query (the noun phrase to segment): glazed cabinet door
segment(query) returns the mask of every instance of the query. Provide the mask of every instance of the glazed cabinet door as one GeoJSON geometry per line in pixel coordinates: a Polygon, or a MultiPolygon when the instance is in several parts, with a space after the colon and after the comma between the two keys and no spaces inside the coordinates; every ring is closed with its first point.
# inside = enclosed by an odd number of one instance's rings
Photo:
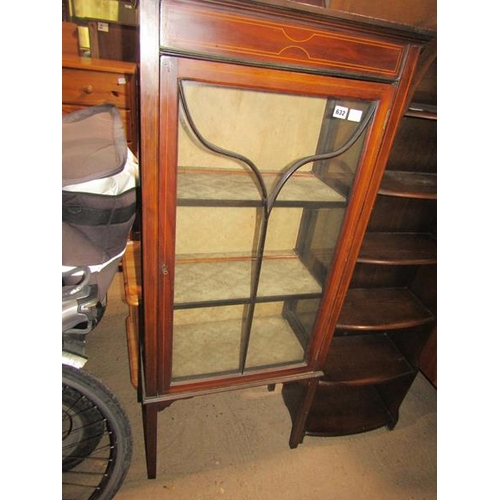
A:
{"type": "Polygon", "coordinates": [[[190,385],[234,385],[245,378],[266,379],[271,374],[313,372],[321,350],[327,349],[339,305],[336,292],[373,170],[387,115],[394,96],[394,88],[388,84],[360,81],[169,56],[160,56],[160,85],[158,251],[163,277],[159,292],[159,352],[160,386],[164,392],[188,390],[190,385]]]}

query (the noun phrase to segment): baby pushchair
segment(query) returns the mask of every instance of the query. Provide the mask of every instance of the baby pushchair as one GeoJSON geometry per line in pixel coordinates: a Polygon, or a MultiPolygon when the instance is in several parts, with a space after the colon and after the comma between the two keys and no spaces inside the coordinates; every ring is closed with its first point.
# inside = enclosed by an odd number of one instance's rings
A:
{"type": "Polygon", "coordinates": [[[112,499],[120,487],[128,471],[132,452],[132,440],[129,420],[116,395],[98,379],[82,368],[86,363],[85,347],[86,337],[98,324],[105,312],[107,291],[119,266],[136,213],[137,161],[127,146],[122,120],[117,109],[110,104],[83,109],[63,116],[62,151],[62,327],[63,350],[62,379],[62,453],[63,499],[112,499]]]}

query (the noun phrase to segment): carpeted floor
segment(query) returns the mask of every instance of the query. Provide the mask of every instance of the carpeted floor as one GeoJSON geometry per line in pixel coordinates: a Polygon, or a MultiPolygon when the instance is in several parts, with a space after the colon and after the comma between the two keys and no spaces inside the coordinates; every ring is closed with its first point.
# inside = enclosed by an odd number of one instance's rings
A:
{"type": "Polygon", "coordinates": [[[384,428],[358,435],[332,438],[305,437],[304,442],[292,451],[288,446],[291,424],[289,415],[283,403],[278,385],[275,392],[268,392],[266,387],[231,392],[179,401],[159,414],[158,453],[158,475],[156,480],[147,480],[142,435],[141,409],[134,389],[130,383],[125,332],[126,305],[123,301],[122,276],[118,273],[108,293],[108,307],[102,321],[89,336],[87,353],[89,358],[86,368],[101,379],[117,394],[128,414],[133,428],[134,448],[132,463],[125,482],[115,498],[119,500],[209,500],[216,499],[239,500],[380,500],[429,500],[437,498],[437,392],[423,376],[418,376],[401,407],[399,423],[392,432],[384,428]]]}

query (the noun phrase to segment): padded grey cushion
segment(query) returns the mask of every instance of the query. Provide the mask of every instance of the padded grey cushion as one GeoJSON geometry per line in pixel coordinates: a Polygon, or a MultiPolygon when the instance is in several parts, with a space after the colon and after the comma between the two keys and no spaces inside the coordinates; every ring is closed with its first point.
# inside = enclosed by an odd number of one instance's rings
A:
{"type": "Polygon", "coordinates": [[[89,180],[107,177],[115,174],[121,171],[127,159],[127,143],[122,121],[118,109],[113,105],[92,106],[62,116],[62,186],[84,182],[89,180]]]}

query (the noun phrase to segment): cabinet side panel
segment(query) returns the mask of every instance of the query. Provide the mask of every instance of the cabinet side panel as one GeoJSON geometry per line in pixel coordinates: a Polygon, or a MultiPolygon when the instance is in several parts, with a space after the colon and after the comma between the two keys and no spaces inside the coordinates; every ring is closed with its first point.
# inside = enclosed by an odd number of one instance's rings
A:
{"type": "Polygon", "coordinates": [[[158,6],[153,2],[143,2],[141,6],[141,32],[149,35],[141,37],[140,55],[141,59],[140,84],[141,94],[140,104],[141,108],[141,144],[140,151],[141,189],[141,203],[142,221],[141,225],[142,251],[142,281],[143,320],[142,341],[144,366],[144,378],[143,383],[146,396],[157,395],[157,328],[158,278],[158,233],[157,214],[158,192],[158,125],[159,92],[158,85],[159,80],[158,49],[158,6]]]}

